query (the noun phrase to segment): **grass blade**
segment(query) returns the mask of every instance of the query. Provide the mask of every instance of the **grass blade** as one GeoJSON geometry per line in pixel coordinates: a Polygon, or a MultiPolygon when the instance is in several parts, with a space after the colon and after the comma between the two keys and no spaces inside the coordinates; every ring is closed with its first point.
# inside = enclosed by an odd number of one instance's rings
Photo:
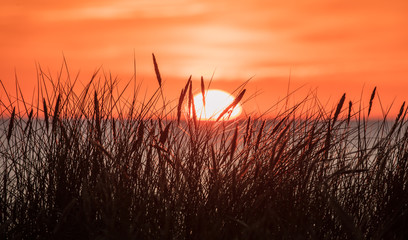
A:
{"type": "Polygon", "coordinates": [[[61,98],[61,97],[60,93],[57,98],[56,104],[55,105],[53,118],[52,125],[52,131],[55,131],[56,129],[56,125],[59,118],[59,114],[61,98]]]}
{"type": "Polygon", "coordinates": [[[235,129],[235,131],[233,137],[231,141],[230,159],[231,163],[232,162],[234,153],[236,149],[237,145],[238,129],[238,124],[235,129]]]}
{"type": "Polygon", "coordinates": [[[13,127],[14,125],[15,111],[15,107],[13,107],[13,109],[10,119],[8,130],[7,137],[7,141],[9,142],[11,138],[12,134],[13,127]]]}
{"type": "Polygon", "coordinates": [[[240,102],[244,95],[246,91],[246,89],[245,89],[241,91],[237,98],[235,98],[233,102],[228,106],[224,109],[218,117],[216,121],[219,121],[230,109],[234,109],[236,105],[240,102]]]}

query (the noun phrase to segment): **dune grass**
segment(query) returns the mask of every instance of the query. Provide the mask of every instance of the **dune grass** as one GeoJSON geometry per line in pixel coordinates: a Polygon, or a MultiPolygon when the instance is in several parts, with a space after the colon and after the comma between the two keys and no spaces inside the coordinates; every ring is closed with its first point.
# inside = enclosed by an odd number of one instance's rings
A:
{"type": "MultiPolygon", "coordinates": [[[[326,112],[312,96],[290,108],[284,108],[272,119],[249,117],[233,121],[204,122],[182,111],[187,103],[193,109],[191,79],[183,88],[176,108],[170,110],[162,106],[162,82],[155,57],[154,65],[160,86],[152,96],[141,101],[136,99],[124,100],[115,88],[117,82],[106,75],[103,84],[95,84],[96,74],[79,94],[74,93],[72,81],[53,80],[41,71],[38,77],[41,81],[52,81],[52,87],[39,90],[37,103],[27,103],[21,94],[14,100],[4,91],[6,102],[0,102],[0,175],[0,234],[3,239],[260,239],[406,239],[408,231],[408,136],[405,103],[395,119],[368,120],[375,97],[375,89],[366,108],[349,102],[347,106],[344,94],[332,111],[326,112]]],[[[241,100],[246,90],[242,89],[237,99],[241,100]]]]}

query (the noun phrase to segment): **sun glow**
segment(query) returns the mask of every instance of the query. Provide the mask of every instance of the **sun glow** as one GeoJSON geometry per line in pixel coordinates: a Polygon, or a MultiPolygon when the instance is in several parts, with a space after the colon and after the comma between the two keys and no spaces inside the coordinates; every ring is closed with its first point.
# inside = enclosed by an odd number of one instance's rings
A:
{"type": "MultiPolygon", "coordinates": [[[[203,120],[208,120],[213,121],[217,120],[220,115],[235,99],[233,96],[226,92],[221,90],[207,90],[204,95],[204,99],[202,93],[197,94],[192,98],[194,98],[194,102],[197,118],[203,120]]],[[[239,102],[235,107],[230,109],[228,112],[223,115],[221,119],[228,120],[234,119],[238,117],[242,112],[242,108],[239,102]]]]}

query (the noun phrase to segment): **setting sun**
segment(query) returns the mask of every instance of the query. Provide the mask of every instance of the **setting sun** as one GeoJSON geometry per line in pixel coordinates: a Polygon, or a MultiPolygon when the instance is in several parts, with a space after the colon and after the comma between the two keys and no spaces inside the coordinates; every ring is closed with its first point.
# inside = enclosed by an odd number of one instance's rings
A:
{"type": "MultiPolygon", "coordinates": [[[[213,121],[217,120],[219,116],[235,99],[232,95],[224,91],[220,90],[207,90],[204,95],[204,100],[202,93],[196,94],[194,97],[194,101],[197,118],[203,120],[208,120],[213,121]]],[[[234,108],[226,113],[222,119],[228,119],[230,120],[236,118],[241,114],[242,110],[241,104],[239,102],[234,108]]]]}

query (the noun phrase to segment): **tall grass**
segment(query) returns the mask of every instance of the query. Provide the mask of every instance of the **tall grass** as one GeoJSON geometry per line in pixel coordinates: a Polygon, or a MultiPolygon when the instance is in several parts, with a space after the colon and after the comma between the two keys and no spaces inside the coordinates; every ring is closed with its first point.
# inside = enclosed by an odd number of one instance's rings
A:
{"type": "MultiPolygon", "coordinates": [[[[52,82],[51,87],[40,90],[37,103],[27,103],[20,94],[14,102],[5,90],[9,102],[1,102],[0,181],[0,233],[2,239],[68,239],[274,239],[405,239],[408,235],[408,154],[407,109],[403,103],[397,117],[391,122],[386,119],[372,122],[368,117],[374,103],[375,89],[370,99],[368,110],[361,105],[356,111],[350,101],[348,108],[343,108],[346,97],[342,96],[332,111],[327,112],[319,105],[319,101],[311,96],[291,108],[285,108],[272,119],[251,118],[229,121],[206,122],[182,112],[184,104],[195,106],[191,96],[192,82],[190,78],[181,92],[177,108],[168,110],[160,105],[162,83],[155,57],[154,66],[160,87],[151,97],[139,102],[136,98],[127,101],[115,94],[116,81],[107,76],[102,84],[95,84],[96,74],[78,95],[73,90],[74,86],[59,79],[55,82],[43,72],[39,72],[39,79],[52,82]]],[[[237,98],[243,99],[244,89],[237,98]]]]}

